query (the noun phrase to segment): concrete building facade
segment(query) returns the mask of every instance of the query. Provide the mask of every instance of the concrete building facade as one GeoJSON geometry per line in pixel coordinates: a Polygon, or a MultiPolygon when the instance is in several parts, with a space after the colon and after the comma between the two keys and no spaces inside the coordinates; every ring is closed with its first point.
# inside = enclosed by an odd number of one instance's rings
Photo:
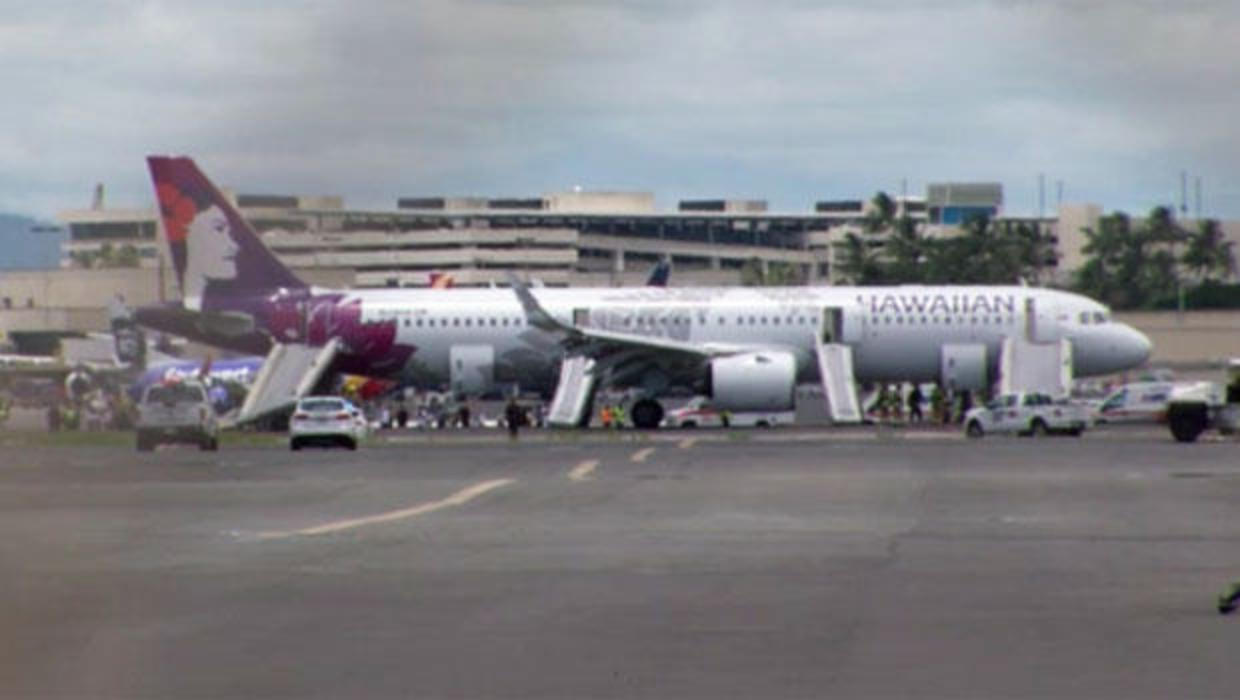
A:
{"type": "MultiPolygon", "coordinates": [[[[658,260],[671,260],[675,286],[738,284],[747,268],[781,266],[784,278],[817,285],[839,282],[837,260],[849,233],[861,233],[873,207],[870,199],[823,200],[804,213],[772,213],[763,199],[701,199],[680,201],[674,211],[658,211],[653,193],[570,191],[531,197],[401,196],[394,211],[349,210],[339,196],[229,195],[278,257],[308,281],[326,286],[415,287],[430,285],[432,273],[449,273],[458,286],[502,284],[511,270],[554,286],[640,285],[658,260]]],[[[154,208],[104,208],[99,197],[92,209],[65,211],[59,217],[70,233],[62,251],[61,270],[8,273],[0,278],[0,293],[9,307],[0,309],[0,332],[25,325],[103,328],[107,301],[120,294],[133,305],[178,297],[154,208]]],[[[911,216],[928,236],[953,235],[966,217],[980,213],[1004,221],[1002,186],[997,183],[939,183],[928,185],[924,196],[894,198],[898,214],[911,216]]],[[[1047,232],[1056,243],[1058,263],[1042,281],[1064,285],[1084,262],[1085,228],[1095,228],[1104,211],[1097,205],[1062,205],[1055,216],[1021,219],[1047,232]]],[[[1240,222],[1223,222],[1227,238],[1240,244],[1240,222]]]]}

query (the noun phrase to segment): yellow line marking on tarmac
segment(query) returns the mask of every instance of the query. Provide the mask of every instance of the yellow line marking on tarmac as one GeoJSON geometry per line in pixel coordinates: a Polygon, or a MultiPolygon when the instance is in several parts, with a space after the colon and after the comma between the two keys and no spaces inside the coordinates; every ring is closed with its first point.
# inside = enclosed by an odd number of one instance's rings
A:
{"type": "Polygon", "coordinates": [[[594,471],[599,464],[599,460],[587,460],[580,463],[571,470],[568,475],[569,479],[575,481],[583,481],[591,478],[594,471]]]}
{"type": "Polygon", "coordinates": [[[309,536],[327,534],[378,524],[413,518],[450,507],[463,505],[490,491],[515,483],[514,479],[505,478],[482,482],[463,489],[443,499],[402,509],[374,515],[332,522],[297,530],[259,533],[259,539],[274,539],[287,538],[299,535],[309,536]]]}
{"type": "Polygon", "coordinates": [[[697,442],[697,438],[686,438],[678,443],[678,447],[681,449],[689,449],[693,447],[697,442]]]}
{"type": "Polygon", "coordinates": [[[645,462],[648,457],[654,452],[656,448],[651,447],[649,448],[645,448],[634,453],[630,458],[632,462],[637,463],[645,462]]]}

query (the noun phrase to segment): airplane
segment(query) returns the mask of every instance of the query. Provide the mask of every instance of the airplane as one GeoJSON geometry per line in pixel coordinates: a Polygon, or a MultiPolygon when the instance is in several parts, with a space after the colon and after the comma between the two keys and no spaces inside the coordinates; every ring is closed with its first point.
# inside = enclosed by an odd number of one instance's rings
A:
{"type": "Polygon", "coordinates": [[[798,382],[821,381],[844,421],[857,420],[855,382],[940,381],[959,390],[987,388],[1011,344],[1066,347],[1076,376],[1106,375],[1142,365],[1152,345],[1140,331],[1114,320],[1104,305],[1073,292],[1021,286],[729,287],[533,288],[512,274],[509,289],[326,289],[305,285],[265,247],[252,227],[188,157],[149,156],[148,162],[182,301],[134,310],[138,324],[242,352],[269,352],[271,373],[309,373],[295,382],[304,392],[320,377],[342,372],[400,380],[415,387],[474,395],[516,383],[524,390],[555,391],[550,414],[553,424],[578,425],[588,422],[592,397],[600,387],[637,389],[640,395],[628,413],[637,428],[658,427],[664,411],[654,398],[674,385],[689,386],[713,398],[714,406],[733,411],[790,409],[798,382]]]}
{"type": "Polygon", "coordinates": [[[144,389],[153,384],[195,378],[203,378],[235,383],[248,386],[252,383],[260,370],[265,358],[261,356],[251,355],[234,358],[202,361],[196,360],[181,360],[149,366],[136,378],[129,390],[131,395],[140,396],[144,389]]]}

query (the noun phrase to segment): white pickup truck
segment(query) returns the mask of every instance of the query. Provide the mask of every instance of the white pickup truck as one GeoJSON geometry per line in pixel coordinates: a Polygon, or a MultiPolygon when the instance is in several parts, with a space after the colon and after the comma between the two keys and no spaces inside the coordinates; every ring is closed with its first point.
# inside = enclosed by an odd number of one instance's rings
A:
{"type": "Polygon", "coordinates": [[[1045,394],[1033,392],[1017,392],[999,396],[982,407],[974,408],[967,412],[964,423],[967,437],[978,438],[989,433],[1011,433],[1036,436],[1059,433],[1075,436],[1081,435],[1089,423],[1086,407],[1064,402],[1060,402],[1045,394]]]}
{"type": "Polygon", "coordinates": [[[203,385],[197,381],[185,380],[151,385],[146,389],[138,406],[139,415],[136,427],[136,448],[141,451],[149,451],[159,444],[176,442],[197,444],[201,450],[218,450],[219,425],[203,385]]]}

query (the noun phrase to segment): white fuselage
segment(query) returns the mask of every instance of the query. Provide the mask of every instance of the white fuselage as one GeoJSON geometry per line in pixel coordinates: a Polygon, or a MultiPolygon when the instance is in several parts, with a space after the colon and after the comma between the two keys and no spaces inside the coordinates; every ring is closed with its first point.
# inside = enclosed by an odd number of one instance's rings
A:
{"type": "MultiPolygon", "coordinates": [[[[987,362],[993,367],[1005,336],[1048,342],[1066,338],[1072,342],[1074,373],[1078,376],[1106,374],[1138,366],[1149,356],[1150,342],[1134,328],[1112,321],[1105,307],[1083,296],[1055,290],[1012,286],[892,286],[888,287],[542,288],[531,290],[541,305],[561,323],[704,346],[792,352],[797,358],[798,372],[804,380],[816,376],[815,350],[820,341],[844,343],[852,347],[857,381],[930,381],[939,378],[942,346],[954,344],[986,345],[987,362]]],[[[494,288],[441,290],[357,290],[348,295],[362,301],[363,321],[396,321],[398,342],[418,348],[411,362],[421,385],[446,384],[454,346],[490,346],[498,367],[508,366],[522,386],[539,387],[555,374],[562,352],[553,336],[530,326],[514,290],[494,288]]]]}

